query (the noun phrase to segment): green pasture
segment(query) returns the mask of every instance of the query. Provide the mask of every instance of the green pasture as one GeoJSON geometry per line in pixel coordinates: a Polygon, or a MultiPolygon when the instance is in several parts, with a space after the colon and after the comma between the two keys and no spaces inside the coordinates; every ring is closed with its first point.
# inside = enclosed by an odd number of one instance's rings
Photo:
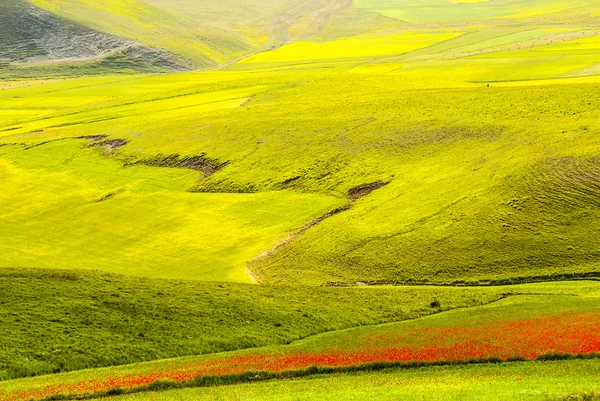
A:
{"type": "Polygon", "coordinates": [[[242,54],[250,49],[251,45],[246,39],[232,32],[228,32],[205,23],[199,26],[195,21],[184,14],[141,0],[113,0],[105,1],[87,0],[83,1],[73,0],[58,2],[43,0],[31,0],[34,5],[50,11],[59,16],[71,20],[98,31],[140,42],[146,45],[165,50],[180,56],[182,60],[190,65],[198,67],[208,67],[242,54]]]}
{"type": "Polygon", "coordinates": [[[597,272],[598,249],[595,239],[599,218],[596,206],[599,179],[597,83],[561,80],[555,85],[489,86],[461,80],[471,72],[470,58],[443,61],[458,64],[454,81],[443,81],[444,73],[430,60],[431,71],[417,68],[386,73],[352,73],[303,70],[272,72],[249,70],[155,76],[83,78],[77,80],[33,82],[28,86],[1,91],[0,158],[3,171],[3,239],[2,266],[100,269],[132,275],[213,280],[250,281],[244,270],[247,262],[259,282],[322,284],[328,282],[471,282],[597,272]],[[201,156],[227,164],[209,177],[192,170],[131,165],[163,155],[201,156]],[[357,186],[380,181],[389,184],[356,201],[350,209],[326,219],[286,242],[282,240],[314,219],[345,203],[348,191],[357,186]],[[129,142],[111,153],[86,147],[90,142],[76,137],[99,134],[129,142]]]}
{"type": "Polygon", "coordinates": [[[416,27],[393,33],[363,36],[325,41],[298,41],[273,51],[256,54],[228,67],[227,70],[294,71],[310,71],[319,72],[332,71],[360,73],[366,75],[393,74],[403,76],[414,89],[463,86],[474,83],[515,81],[520,82],[578,76],[595,76],[600,62],[596,52],[598,31],[582,23],[568,24],[550,24],[546,26],[520,24],[485,28],[480,26],[429,28],[416,27]]]}
{"type": "Polygon", "coordinates": [[[201,194],[188,192],[200,177],[200,173],[185,169],[163,168],[136,165],[127,167],[103,156],[99,150],[87,148],[88,140],[57,141],[30,148],[7,146],[0,148],[0,168],[4,189],[0,197],[2,206],[0,213],[0,242],[4,244],[0,264],[4,267],[39,267],[101,270],[139,276],[249,282],[250,278],[244,270],[245,261],[276,243],[277,239],[303,222],[323,213],[338,203],[336,198],[285,191],[250,194],[201,194]]]}
{"type": "Polygon", "coordinates": [[[448,40],[461,34],[451,32],[437,34],[433,32],[422,33],[406,32],[401,34],[381,36],[366,36],[354,38],[340,39],[334,41],[318,42],[298,41],[271,52],[263,52],[240,61],[239,65],[259,63],[267,63],[278,64],[288,62],[298,63],[311,60],[315,61],[363,58],[370,58],[404,54],[448,40]]]}
{"type": "MultiPolygon", "coordinates": [[[[0,339],[0,379],[45,374],[182,356],[204,354],[286,343],[319,333],[358,326],[401,321],[456,308],[475,306],[498,300],[506,289],[494,288],[385,287],[377,288],[304,288],[209,282],[138,278],[104,273],[69,270],[31,269],[1,269],[0,274],[0,325],[3,335],[0,339]],[[441,307],[430,306],[436,299],[441,307]]],[[[83,372],[94,377],[113,374],[108,370],[83,372]]],[[[67,376],[57,376],[58,381],[68,378],[77,379],[80,373],[72,373],[67,376]]],[[[8,382],[2,382],[1,388],[7,391],[14,387],[8,382]]],[[[125,369],[136,371],[141,366],[133,365],[125,369]]],[[[552,287],[550,291],[563,292],[564,288],[552,287]]],[[[566,286],[568,291],[583,287],[566,286]]],[[[42,381],[50,383],[49,376],[42,381]]]]}
{"type": "Polygon", "coordinates": [[[3,339],[7,344],[28,343],[20,352],[5,354],[4,370],[7,377],[29,370],[33,373],[78,369],[189,354],[194,356],[12,380],[2,382],[5,395],[15,391],[29,391],[45,386],[176,369],[202,362],[257,355],[276,355],[291,351],[313,353],[359,349],[379,338],[395,339],[394,345],[419,346],[419,338],[402,335],[416,329],[482,327],[489,324],[597,311],[600,301],[600,284],[592,281],[570,282],[477,288],[433,287],[395,287],[340,289],[301,288],[149,280],[63,271],[10,270],[2,275],[9,302],[2,305],[11,312],[5,319],[11,330],[3,339]],[[20,338],[18,333],[43,321],[53,316],[46,330],[27,330],[27,337],[20,338]],[[32,295],[24,295],[20,288],[33,285],[32,295]],[[247,347],[233,352],[208,353],[247,347]],[[440,308],[431,306],[432,299],[438,301],[440,308]],[[376,324],[387,319],[396,323],[376,324]]]}
{"type": "Polygon", "coordinates": [[[521,400],[595,400],[592,394],[600,392],[600,385],[597,379],[600,372],[600,365],[597,360],[578,361],[529,362],[445,367],[431,367],[412,370],[392,370],[373,373],[347,374],[301,379],[276,381],[209,388],[188,389],[151,393],[146,393],[117,397],[119,401],[147,400],[155,401],[204,400],[208,401],[293,400],[388,400],[392,399],[413,400],[484,400],[488,401],[521,400]]]}
{"type": "MultiPolygon", "coordinates": [[[[447,49],[451,54],[461,50],[459,44],[449,39],[456,36],[480,37],[479,43],[464,47],[464,51],[476,51],[482,47],[505,46],[505,50],[524,42],[562,33],[594,29],[600,10],[594,0],[580,0],[566,4],[557,0],[532,1],[528,0],[474,1],[455,1],[411,2],[404,0],[361,0],[351,3],[342,0],[305,2],[285,0],[239,2],[230,0],[220,2],[180,0],[67,0],[59,2],[44,0],[28,0],[33,4],[87,28],[124,38],[149,47],[166,51],[181,63],[196,68],[211,69],[226,65],[231,69],[276,67],[280,65],[341,59],[371,63],[373,58],[397,57],[421,48],[437,59],[451,55],[443,52],[436,54],[435,48],[450,45],[447,49]],[[501,34],[493,40],[488,40],[495,32],[501,34]],[[228,65],[234,60],[241,60],[241,64],[228,65]]],[[[43,62],[11,67],[0,76],[30,78],[51,76],[100,75],[115,73],[163,72],[163,70],[139,60],[134,63],[117,53],[102,60],[43,62]]],[[[581,69],[600,62],[596,57],[574,60],[545,60],[541,65],[552,63],[568,66],[574,64],[581,69]]],[[[534,66],[534,71],[510,79],[532,79],[542,71],[534,66]]],[[[523,70],[524,66],[515,62],[512,66],[505,66],[508,71],[523,70]]]]}
{"type": "MultiPolygon", "coordinates": [[[[414,334],[420,330],[440,328],[450,330],[454,328],[462,329],[467,328],[484,327],[499,322],[510,322],[522,319],[534,319],[538,318],[567,316],[574,312],[597,311],[600,306],[600,294],[598,290],[600,286],[596,285],[592,297],[588,293],[574,297],[570,295],[535,295],[538,291],[533,287],[533,294],[513,296],[487,305],[465,309],[460,309],[446,312],[436,315],[404,322],[356,328],[317,335],[291,344],[285,349],[303,352],[321,352],[335,350],[360,350],[367,344],[385,346],[394,341],[394,345],[402,344],[404,346],[417,349],[423,345],[422,339],[414,334]]],[[[453,339],[446,338],[442,333],[437,346],[453,345],[453,339]]],[[[515,289],[518,295],[523,293],[524,288],[519,286],[515,289]]]]}
{"type": "MultiPolygon", "coordinates": [[[[397,25],[393,20],[368,11],[351,8],[348,3],[340,0],[307,2],[295,2],[291,0],[251,1],[240,2],[233,0],[218,2],[207,0],[195,1],[181,0],[69,0],[58,2],[46,0],[30,0],[34,5],[98,31],[125,38],[159,49],[165,50],[177,56],[183,63],[196,68],[213,68],[249,54],[270,49],[294,40],[314,37],[330,39],[376,31],[397,25]]],[[[28,71],[19,71],[21,75],[28,71]]]]}
{"type": "MultiPolygon", "coordinates": [[[[297,2],[290,0],[29,0],[33,4],[81,26],[163,51],[182,64],[207,71],[169,73],[146,60],[136,64],[117,51],[100,59],[37,60],[23,64],[0,62],[0,393],[48,385],[98,379],[264,352],[347,350],[360,347],[371,338],[426,328],[468,327],[509,319],[557,316],[600,308],[598,281],[572,281],[489,287],[490,282],[552,281],[599,274],[600,186],[600,8],[595,0],[463,0],[322,0],[297,2]]],[[[274,400],[405,399],[558,400],[599,392],[597,360],[422,368],[141,394],[121,398],[157,400],[274,400]]],[[[21,43],[5,27],[0,25],[0,43],[21,43]]],[[[406,345],[418,345],[419,338],[405,338],[406,345]]]]}

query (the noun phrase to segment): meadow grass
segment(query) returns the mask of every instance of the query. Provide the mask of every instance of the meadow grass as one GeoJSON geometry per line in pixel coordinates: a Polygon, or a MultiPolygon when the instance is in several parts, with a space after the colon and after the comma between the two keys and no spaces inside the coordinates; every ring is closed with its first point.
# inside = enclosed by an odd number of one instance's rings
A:
{"type": "Polygon", "coordinates": [[[199,1],[179,0],[110,0],[106,1],[88,0],[69,0],[58,2],[43,0],[31,0],[34,5],[98,31],[133,40],[154,48],[165,50],[177,56],[181,62],[195,68],[214,68],[243,56],[277,47],[295,40],[321,35],[330,39],[346,34],[350,36],[366,32],[376,31],[396,25],[380,15],[362,10],[348,9],[349,3],[337,0],[326,2],[296,2],[289,0],[239,2],[230,0],[219,2],[204,0],[199,1]],[[328,22],[333,16],[336,21],[328,26],[328,22]]]}
{"type": "MultiPolygon", "coordinates": [[[[592,332],[590,339],[568,336],[581,322],[580,317],[587,317],[586,324],[597,324],[599,297],[598,282],[585,282],[534,284],[488,288],[417,288],[413,287],[297,290],[290,288],[243,286],[233,284],[191,283],[103,277],[104,285],[95,287],[81,284],[91,282],[96,276],[85,274],[15,271],[6,275],[11,286],[29,285],[37,275],[42,286],[35,291],[46,301],[57,298],[56,309],[43,308],[56,317],[58,333],[66,327],[81,334],[79,316],[72,313],[71,305],[85,311],[85,301],[96,306],[81,319],[93,319],[91,313],[105,313],[105,308],[112,310],[97,331],[93,321],[84,332],[97,335],[82,339],[82,344],[95,344],[107,357],[119,349],[126,355],[134,354],[125,348],[161,355],[173,351],[172,345],[182,341],[181,345],[203,340],[207,347],[207,329],[214,334],[212,347],[226,349],[225,337],[233,340],[230,346],[240,345],[240,338],[246,338],[245,346],[250,346],[256,325],[261,341],[288,342],[303,331],[319,330],[317,322],[320,318],[325,325],[340,324],[335,331],[311,336],[288,344],[149,362],[145,363],[4,381],[2,396],[8,399],[16,394],[26,395],[83,394],[93,389],[104,391],[108,382],[113,387],[133,387],[167,378],[183,377],[191,379],[202,375],[267,371],[306,369],[315,364],[311,355],[318,359],[319,367],[336,366],[353,368],[353,351],[365,364],[370,350],[377,353],[375,362],[393,362],[389,355],[378,348],[425,350],[432,346],[439,350],[449,346],[455,358],[421,359],[426,363],[469,363],[470,359],[461,359],[458,346],[476,347],[483,346],[499,359],[536,357],[560,348],[531,349],[526,341],[552,341],[543,334],[555,330],[552,324],[544,329],[543,325],[553,321],[565,330],[555,341],[560,347],[574,346],[580,341],[594,341],[592,332]],[[365,326],[339,330],[357,318],[364,324],[382,316],[400,319],[432,313],[442,307],[445,312],[397,323],[365,326]],[[221,300],[230,312],[234,304],[236,312],[225,318],[228,329],[214,321],[222,315],[221,300]],[[118,347],[102,335],[107,326],[123,340],[118,347]],[[100,288],[74,291],[76,295],[53,297],[57,289],[100,288]],[[482,306],[475,306],[486,298],[491,300],[503,293],[513,293],[508,298],[482,306]],[[510,336],[513,329],[522,330],[524,337],[514,343],[510,336]],[[527,334],[527,327],[538,327],[542,332],[527,334]],[[394,309],[403,311],[404,315],[389,316],[394,309]],[[433,297],[437,302],[435,307],[425,303],[433,297]],[[496,336],[499,327],[508,339],[496,336]],[[147,340],[136,338],[141,330],[147,340]],[[162,295],[152,302],[156,290],[162,295]],[[461,306],[473,307],[453,310],[446,309],[461,306]],[[137,317],[127,316],[127,311],[135,312],[137,317]],[[149,347],[147,339],[152,339],[153,349],[149,347]],[[211,308],[217,314],[205,314],[211,308]],[[198,338],[192,331],[198,326],[198,338]],[[184,315],[186,323],[179,327],[184,315]],[[244,324],[244,318],[254,322],[244,324]],[[285,366],[279,366],[278,357],[285,366]]],[[[76,351],[63,345],[59,355],[41,353],[36,361],[49,363],[53,359],[83,363],[83,356],[91,353],[86,347],[79,360],[76,351]]],[[[30,302],[15,310],[38,310],[30,302]]],[[[15,296],[14,306],[24,298],[15,296]]],[[[35,318],[25,320],[30,325],[35,318]]]]}
{"type": "Polygon", "coordinates": [[[72,20],[90,28],[113,35],[141,42],[146,45],[169,51],[174,54],[179,55],[182,61],[196,67],[205,67],[212,66],[248,51],[251,46],[244,38],[232,32],[228,33],[215,27],[211,27],[206,23],[200,27],[191,19],[183,15],[163,7],[157,6],[143,0],[121,0],[99,1],[92,0],[80,1],[70,0],[59,3],[45,0],[33,0],[33,4],[54,13],[58,16],[72,20]]]}
{"type": "Polygon", "coordinates": [[[271,63],[280,64],[288,62],[299,63],[313,60],[317,61],[364,58],[369,58],[402,54],[407,53],[442,42],[460,35],[460,33],[441,33],[437,34],[433,32],[424,33],[414,32],[405,32],[400,34],[381,36],[366,36],[323,42],[298,41],[274,51],[261,53],[241,60],[237,67],[254,63],[271,63]]]}
{"type": "Polygon", "coordinates": [[[288,231],[335,206],[339,200],[327,196],[295,193],[287,191],[252,194],[197,194],[189,192],[202,173],[187,169],[162,168],[139,165],[126,167],[101,155],[101,151],[87,147],[89,140],[82,139],[54,142],[30,148],[6,146],[0,149],[2,160],[0,167],[6,188],[2,193],[0,241],[5,244],[0,260],[1,267],[32,267],[94,269],[139,276],[251,282],[244,269],[246,260],[267,248],[288,231]],[[32,239],[38,246],[31,248],[32,239]]]}
{"type": "MultiPolygon", "coordinates": [[[[400,347],[418,348],[434,337],[418,336],[424,332],[473,333],[486,324],[505,335],[516,320],[564,323],[570,317],[592,316],[598,309],[598,287],[595,281],[487,287],[402,287],[326,288],[322,284],[486,284],[597,275],[600,177],[597,33],[598,6],[592,0],[560,1],[433,1],[422,7],[403,0],[358,0],[349,9],[341,2],[250,1],[234,8],[231,1],[193,3],[188,0],[31,0],[34,4],[91,28],[168,51],[186,64],[212,69],[235,58],[268,49],[220,71],[162,75],[123,75],[163,70],[132,65],[118,56],[97,61],[2,67],[0,78],[100,75],[66,80],[0,81],[0,328],[0,379],[156,360],[148,363],[1,382],[3,392],[74,384],[190,368],[265,354],[350,352],[381,338],[400,347]],[[487,303],[515,294],[492,305],[435,314],[441,311],[487,303]],[[358,199],[351,195],[364,186],[378,189],[358,199]]],[[[392,396],[417,399],[545,399],[596,391],[597,360],[419,369],[136,395],[145,399],[388,399],[392,396]]],[[[452,346],[464,337],[442,338],[436,346],[452,346]]]]}
{"type": "Polygon", "coordinates": [[[567,4],[557,0],[545,0],[542,4],[528,0],[508,1],[448,1],[442,0],[418,4],[405,0],[357,0],[356,7],[362,9],[378,12],[386,16],[413,23],[429,23],[485,22],[494,24],[495,20],[501,23],[517,20],[531,20],[537,17],[554,21],[578,15],[578,11],[584,14],[583,18],[588,17],[584,12],[598,13],[597,3],[592,0],[576,0],[567,4]]]}
{"type": "MultiPolygon", "coordinates": [[[[497,332],[493,328],[496,323],[516,322],[520,320],[533,320],[537,318],[545,318],[558,319],[562,316],[568,318],[575,312],[595,312],[600,305],[600,301],[596,285],[596,292],[591,297],[587,294],[574,297],[570,295],[522,295],[510,297],[491,304],[462,310],[450,311],[437,315],[411,321],[356,328],[318,335],[292,344],[288,348],[297,351],[323,352],[344,351],[364,348],[366,343],[370,346],[403,346],[413,349],[418,349],[432,339],[427,339],[427,331],[442,329],[443,334],[435,339],[434,344],[440,347],[461,342],[452,329],[465,329],[489,326],[491,332],[497,332]]],[[[508,337],[508,329],[503,334],[508,337]]],[[[497,338],[498,344],[503,340],[497,338]]],[[[527,341],[525,337],[520,341],[527,341]]]]}
{"type": "MultiPolygon", "coordinates": [[[[497,300],[505,290],[494,288],[469,289],[465,288],[359,288],[355,289],[333,288],[303,288],[137,278],[90,271],[34,269],[1,269],[0,274],[0,323],[3,335],[0,339],[0,379],[123,364],[172,357],[220,352],[237,349],[285,343],[322,332],[357,326],[410,319],[454,308],[472,306],[497,300]],[[436,299],[440,304],[440,308],[430,306],[436,299]]],[[[0,387],[8,389],[4,381],[0,387]]]]}
{"type": "MultiPolygon", "coordinates": [[[[31,209],[21,208],[5,231],[12,244],[3,256],[3,266],[40,266],[41,257],[49,267],[97,268],[131,274],[245,281],[244,266],[249,260],[253,275],[261,282],[322,284],[329,282],[355,283],[361,281],[450,283],[533,278],[597,272],[597,248],[593,237],[599,221],[595,207],[598,175],[596,84],[584,83],[495,87],[461,81],[441,81],[435,69],[416,80],[397,72],[376,74],[303,71],[262,72],[252,70],[160,76],[87,78],[1,91],[0,104],[10,118],[1,125],[2,158],[8,190],[3,194],[6,205],[26,205],[35,199],[52,198],[48,192],[72,194],[45,205],[35,201],[31,209]],[[176,154],[187,158],[201,155],[227,165],[208,177],[192,171],[143,167],[130,164],[176,154]],[[356,202],[346,211],[325,219],[263,257],[255,258],[307,223],[343,204],[351,188],[378,181],[390,183],[356,202]],[[129,142],[110,154],[84,148],[85,140],[60,140],[85,135],[104,135],[129,142]],[[145,173],[164,177],[161,188],[139,191],[126,189],[145,173]],[[98,231],[70,220],[49,218],[54,211],[106,223],[98,231]],[[107,180],[98,187],[103,168],[131,179],[107,180]],[[32,252],[25,249],[41,238],[55,245],[32,252]],[[163,252],[165,241],[182,244],[175,252],[163,252]],[[55,164],[39,163],[42,154],[56,154],[55,164]],[[32,179],[40,174],[50,174],[42,186],[32,179]],[[119,263],[107,256],[106,248],[119,253],[119,263]],[[76,244],[99,244],[82,253],[76,244]],[[50,228],[66,233],[64,238],[51,235],[50,228]],[[150,230],[166,218],[174,223],[150,230]],[[167,182],[172,179],[186,181],[173,186],[167,182]],[[38,221],[32,213],[40,213],[47,218],[38,221]],[[128,218],[132,209],[138,212],[135,220],[128,218]],[[316,102],[298,102],[312,96],[316,102]],[[107,195],[109,201],[93,203],[107,195]],[[25,148],[55,140],[42,146],[25,148]]],[[[469,59],[462,62],[467,76],[469,59]]]]}
{"type": "Polygon", "coordinates": [[[154,401],[200,400],[215,401],[275,400],[387,400],[391,399],[414,400],[507,400],[539,400],[586,399],[583,395],[600,391],[597,379],[600,365],[597,360],[569,361],[520,362],[499,364],[431,367],[407,370],[395,369],[379,372],[334,375],[325,377],[313,377],[302,379],[284,380],[207,388],[173,390],[162,392],[143,393],[117,397],[119,401],[147,400],[154,401]],[[581,393],[582,398],[577,398],[576,393],[581,393]]]}

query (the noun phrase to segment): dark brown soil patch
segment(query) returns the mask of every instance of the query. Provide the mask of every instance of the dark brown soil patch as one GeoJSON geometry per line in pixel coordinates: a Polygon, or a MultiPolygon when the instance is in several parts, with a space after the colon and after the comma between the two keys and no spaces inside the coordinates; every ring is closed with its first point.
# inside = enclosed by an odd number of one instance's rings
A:
{"type": "Polygon", "coordinates": [[[105,140],[95,141],[89,145],[89,147],[98,148],[104,148],[105,153],[109,154],[126,145],[130,141],[122,139],[107,139],[105,140]]]}
{"type": "Polygon", "coordinates": [[[94,203],[98,203],[106,201],[111,199],[115,197],[118,193],[118,191],[114,191],[109,193],[94,201],[94,203]]]}
{"type": "Polygon", "coordinates": [[[372,183],[362,184],[350,189],[348,192],[348,197],[350,201],[353,201],[360,198],[368,195],[372,192],[388,184],[389,182],[377,181],[372,183]]]}
{"type": "Polygon", "coordinates": [[[1,132],[6,132],[16,130],[23,128],[24,127],[10,127],[12,128],[8,128],[1,130],[0,131],[1,132]]]}
{"type": "Polygon", "coordinates": [[[84,136],[80,136],[76,138],[79,139],[85,139],[94,142],[102,140],[107,138],[107,135],[86,135],[84,136]]]}
{"type": "Polygon", "coordinates": [[[221,162],[218,160],[209,158],[204,154],[193,156],[181,156],[177,153],[172,155],[159,155],[154,157],[141,160],[136,163],[152,166],[160,167],[185,168],[202,172],[206,178],[228,165],[230,161],[221,162]]]}

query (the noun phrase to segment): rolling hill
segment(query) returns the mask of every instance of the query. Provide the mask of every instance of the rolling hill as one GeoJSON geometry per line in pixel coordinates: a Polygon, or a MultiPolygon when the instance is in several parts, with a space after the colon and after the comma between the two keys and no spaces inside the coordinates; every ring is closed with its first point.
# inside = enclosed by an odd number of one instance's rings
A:
{"type": "Polygon", "coordinates": [[[4,178],[12,181],[3,195],[6,205],[21,205],[13,211],[4,210],[4,242],[12,245],[2,256],[3,266],[100,268],[114,272],[159,276],[173,277],[248,280],[245,270],[247,260],[254,279],[264,282],[323,284],[330,282],[412,282],[449,283],[456,281],[530,280],[576,274],[580,277],[597,273],[597,249],[593,234],[599,221],[594,204],[597,194],[596,84],[492,87],[467,83],[461,88],[420,89],[418,100],[401,74],[375,74],[287,72],[274,75],[236,72],[122,80],[91,85],[87,81],[41,85],[4,92],[3,107],[24,114],[2,128],[4,178]],[[185,167],[184,158],[204,157],[222,167],[208,174],[185,167]],[[65,233],[51,240],[55,245],[25,253],[32,240],[41,240],[51,227],[65,233]],[[354,188],[380,182],[384,185],[355,199],[347,198],[354,188]],[[170,256],[160,244],[172,237],[183,247],[170,256]],[[140,89],[135,99],[118,94],[125,82],[140,89]],[[322,93],[318,102],[298,104],[298,100],[312,93],[322,93]],[[91,143],[87,139],[65,140],[92,134],[111,137],[91,143]],[[88,231],[89,221],[107,221],[107,228],[88,231]],[[33,199],[49,199],[51,193],[61,193],[56,202],[40,205],[33,199]],[[145,175],[164,184],[143,187],[140,180],[145,175]],[[113,151],[101,142],[118,139],[122,145],[113,151]],[[127,219],[129,207],[142,213],[137,219],[127,219]],[[56,221],[56,208],[73,218],[56,221]],[[40,186],[30,177],[41,177],[51,185],[40,186]],[[107,249],[125,253],[116,258],[105,253],[107,249]],[[162,85],[181,88],[161,93],[162,85]],[[88,96],[93,93],[104,93],[104,100],[88,96]],[[81,248],[87,242],[103,246],[81,248]],[[179,260],[176,268],[170,267],[173,257],[179,260]],[[301,228],[317,218],[320,223],[301,228]],[[166,216],[172,224],[160,224],[166,216]]]}
{"type": "Polygon", "coordinates": [[[153,49],[136,42],[93,30],[34,6],[25,0],[5,0],[0,5],[0,63],[2,63],[2,76],[15,77],[34,77],[52,75],[68,75],[94,72],[98,73],[141,72],[163,72],[190,69],[174,56],[165,51],[153,49]]]}
{"type": "Polygon", "coordinates": [[[252,54],[268,50],[297,40],[325,35],[332,37],[351,35],[394,27],[398,24],[393,19],[384,17],[377,13],[350,8],[351,2],[346,0],[297,1],[289,0],[239,2],[234,0],[217,2],[206,0],[128,0],[90,1],[70,0],[58,2],[43,0],[30,0],[37,6],[58,15],[98,31],[132,40],[156,49],[178,55],[185,65],[200,69],[215,68],[252,54]]]}
{"type": "Polygon", "coordinates": [[[0,400],[92,399],[111,395],[123,399],[272,399],[276,396],[322,400],[389,394],[426,398],[432,388],[443,388],[445,399],[594,399],[599,388],[593,379],[600,351],[598,332],[600,257],[597,235],[600,225],[600,7],[592,0],[561,1],[258,0],[4,0],[0,5],[0,330],[0,400]],[[431,372],[439,373],[440,381],[432,383],[431,372]]]}

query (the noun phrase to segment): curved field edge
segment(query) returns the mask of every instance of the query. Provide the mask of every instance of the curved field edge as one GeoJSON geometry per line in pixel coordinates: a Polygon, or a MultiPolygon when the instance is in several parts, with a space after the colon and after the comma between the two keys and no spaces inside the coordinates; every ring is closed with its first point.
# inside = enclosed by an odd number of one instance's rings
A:
{"type": "MultiPolygon", "coordinates": [[[[312,366],[345,370],[352,370],[359,366],[411,366],[423,364],[438,364],[510,360],[595,357],[600,350],[600,320],[598,296],[584,296],[576,289],[579,284],[573,283],[571,295],[525,295],[510,297],[490,305],[446,312],[406,322],[364,327],[317,335],[288,345],[148,363],[123,367],[86,371],[5,382],[5,399],[26,399],[32,396],[40,398],[58,394],[70,394],[103,393],[115,388],[134,388],[147,389],[161,384],[152,384],[164,380],[193,383],[208,383],[251,377],[248,372],[269,372],[267,376],[291,371],[308,372],[312,366]]],[[[538,285],[530,285],[533,294],[538,285]]],[[[548,291],[551,285],[537,289],[548,291]]],[[[589,287],[578,288],[589,293],[589,287]]]]}
{"type": "MultiPolygon", "coordinates": [[[[140,278],[86,270],[26,269],[0,268],[0,326],[4,329],[0,341],[0,378],[5,379],[193,355],[204,354],[287,343],[319,333],[359,326],[406,320],[455,308],[480,305],[500,299],[509,288],[483,288],[479,289],[418,287],[338,288],[277,286],[140,278]]],[[[574,291],[568,286],[564,288],[553,287],[555,292],[574,291]]],[[[583,282],[574,287],[584,288],[583,282]]]]}
{"type": "Polygon", "coordinates": [[[490,401],[521,400],[554,401],[562,400],[587,401],[596,400],[594,393],[600,393],[600,385],[597,380],[600,367],[598,360],[563,360],[559,361],[540,361],[436,366],[413,369],[399,368],[376,371],[358,372],[282,380],[202,388],[194,388],[165,391],[152,391],[115,397],[119,401],[180,401],[192,399],[199,401],[229,400],[252,401],[292,401],[300,399],[308,399],[318,401],[348,400],[352,401],[401,399],[411,401],[452,401],[470,399],[484,399],[490,401]]]}
{"type": "Polygon", "coordinates": [[[206,194],[189,192],[196,182],[221,165],[201,155],[185,159],[173,154],[157,159],[144,159],[140,163],[126,165],[121,161],[105,156],[128,142],[97,137],[59,140],[28,147],[11,145],[0,148],[0,171],[4,189],[0,197],[0,243],[6,244],[0,257],[0,267],[33,267],[101,270],[121,274],[161,278],[178,278],[219,281],[251,282],[244,269],[246,261],[298,226],[335,207],[341,201],[330,196],[289,191],[273,191],[254,194],[206,194]],[[43,245],[31,247],[32,242],[43,245]]]}

